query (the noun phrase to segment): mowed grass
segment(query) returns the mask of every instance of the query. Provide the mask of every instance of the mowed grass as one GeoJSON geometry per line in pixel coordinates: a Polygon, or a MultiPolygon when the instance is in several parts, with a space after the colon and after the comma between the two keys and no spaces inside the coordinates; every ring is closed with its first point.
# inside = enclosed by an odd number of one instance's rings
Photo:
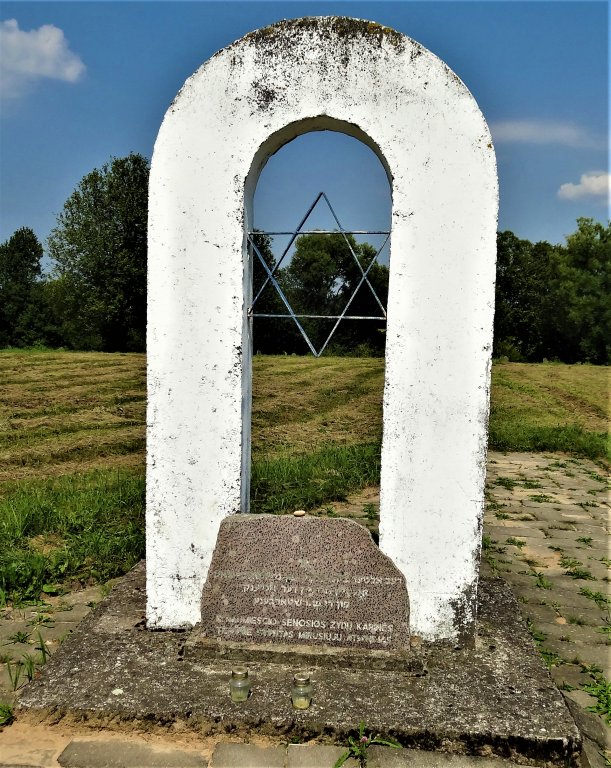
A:
{"type": "MultiPolygon", "coordinates": [[[[103,580],[123,573],[144,555],[145,360],[144,355],[29,351],[1,351],[0,364],[3,397],[0,406],[0,601],[38,597],[42,591],[56,592],[62,584],[103,580]]],[[[300,506],[309,508],[346,497],[349,492],[378,482],[383,376],[382,359],[270,357],[256,357],[253,364],[253,461],[251,501],[252,511],[282,513],[300,506]]],[[[490,431],[492,448],[507,450],[562,450],[604,460],[608,415],[609,369],[589,366],[506,364],[494,366],[490,431]]]]}
{"type": "Polygon", "coordinates": [[[125,572],[143,556],[144,542],[145,359],[143,355],[22,351],[0,351],[1,402],[0,407],[0,601],[37,598],[42,591],[55,592],[61,583],[102,581],[125,572]]]}
{"type": "Polygon", "coordinates": [[[489,443],[491,448],[508,451],[566,451],[594,459],[611,458],[608,426],[609,428],[611,380],[611,368],[590,365],[534,364],[511,363],[493,365],[489,443]]]}

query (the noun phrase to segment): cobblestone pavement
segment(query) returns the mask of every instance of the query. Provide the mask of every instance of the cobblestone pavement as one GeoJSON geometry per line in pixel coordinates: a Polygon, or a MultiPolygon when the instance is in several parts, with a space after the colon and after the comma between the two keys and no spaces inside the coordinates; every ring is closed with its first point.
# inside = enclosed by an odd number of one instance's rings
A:
{"type": "MultiPolygon", "coordinates": [[[[611,679],[611,620],[609,523],[611,504],[607,474],[594,462],[555,454],[489,453],[482,573],[500,575],[511,584],[556,684],[560,687],[583,734],[591,768],[601,768],[611,764],[611,730],[600,715],[589,710],[597,707],[598,699],[592,694],[602,687],[602,676],[611,679]]],[[[20,670],[19,687],[27,678],[27,667],[17,663],[25,657],[40,659],[41,638],[50,654],[104,594],[98,586],[50,598],[35,607],[0,610],[0,702],[14,702],[14,675],[20,670]]],[[[375,533],[377,527],[378,489],[368,488],[345,503],[335,503],[318,510],[317,514],[355,517],[375,533]]],[[[56,766],[57,744],[64,748],[72,737],[40,730],[36,738],[41,745],[45,738],[55,739],[38,762],[23,763],[11,752],[12,765],[56,766]]],[[[15,741],[35,747],[19,722],[0,733],[0,755],[15,741]]],[[[174,736],[165,746],[176,745],[174,736]]],[[[208,756],[213,745],[205,746],[208,756]]]]}
{"type": "Polygon", "coordinates": [[[598,700],[591,692],[599,690],[603,696],[603,675],[607,682],[606,695],[607,707],[611,696],[611,595],[610,587],[611,551],[609,544],[610,502],[608,475],[594,462],[564,456],[543,454],[490,453],[488,463],[483,572],[499,574],[510,583],[556,684],[561,689],[584,738],[593,765],[611,765],[611,730],[602,717],[591,710],[596,709],[598,700]]]}

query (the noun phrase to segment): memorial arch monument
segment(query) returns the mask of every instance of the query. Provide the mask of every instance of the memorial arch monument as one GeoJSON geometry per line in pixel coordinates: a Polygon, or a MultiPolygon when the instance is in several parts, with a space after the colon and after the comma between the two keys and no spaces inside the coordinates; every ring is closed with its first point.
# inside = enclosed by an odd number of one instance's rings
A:
{"type": "Polygon", "coordinates": [[[252,226],[252,200],[259,174],[270,156],[295,137],[312,130],[337,130],[361,140],[375,152],[386,170],[392,193],[392,208],[381,481],[380,548],[405,576],[410,597],[410,632],[428,640],[460,638],[473,632],[483,510],[491,356],[498,196],[495,157],[488,127],[473,97],[462,82],[439,58],[406,36],[376,23],[340,17],[314,17],[284,21],[251,33],[214,55],[187,81],[166,113],[155,145],[150,181],[149,246],[147,530],[147,623],[152,628],[185,627],[199,622],[201,594],[223,518],[248,509],[250,464],[251,342],[247,310],[251,300],[251,270],[245,239],[252,226]]]}

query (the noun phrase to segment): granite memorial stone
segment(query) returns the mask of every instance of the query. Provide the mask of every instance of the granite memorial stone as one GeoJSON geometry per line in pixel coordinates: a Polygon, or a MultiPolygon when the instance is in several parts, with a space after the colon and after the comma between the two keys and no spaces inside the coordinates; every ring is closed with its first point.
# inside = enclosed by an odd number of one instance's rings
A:
{"type": "Polygon", "coordinates": [[[210,569],[202,594],[200,636],[219,642],[234,642],[246,644],[274,644],[401,651],[409,650],[409,604],[405,578],[389,558],[380,551],[366,529],[352,520],[264,515],[233,515],[222,521],[210,569]]]}

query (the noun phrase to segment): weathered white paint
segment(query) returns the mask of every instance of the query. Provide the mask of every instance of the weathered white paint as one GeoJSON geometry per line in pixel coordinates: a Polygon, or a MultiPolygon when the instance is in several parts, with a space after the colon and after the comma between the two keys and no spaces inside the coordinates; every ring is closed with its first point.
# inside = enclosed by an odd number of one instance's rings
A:
{"type": "Polygon", "coordinates": [[[411,39],[373,23],[331,17],[294,20],[251,33],[211,58],[187,81],[165,116],[155,147],[150,182],[149,249],[147,536],[147,618],[149,626],[178,627],[198,622],[200,597],[222,517],[247,509],[250,453],[251,341],[244,311],[250,300],[250,265],[245,257],[245,230],[251,223],[252,199],[258,176],[267,159],[285,143],[310,130],[332,129],[353,135],[374,149],[387,171],[393,198],[384,409],[380,546],[406,575],[410,598],[412,632],[429,639],[459,636],[472,630],[483,501],[494,289],[497,186],[494,154],[487,125],[467,88],[439,59],[411,39]]]}

